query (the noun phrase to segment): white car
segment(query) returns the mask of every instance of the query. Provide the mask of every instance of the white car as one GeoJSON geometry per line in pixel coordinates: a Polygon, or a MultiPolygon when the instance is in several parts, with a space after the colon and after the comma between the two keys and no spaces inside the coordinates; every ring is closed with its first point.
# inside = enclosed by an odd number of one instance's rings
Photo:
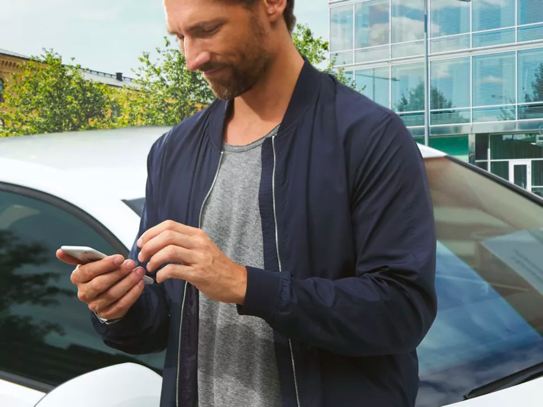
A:
{"type": "MultiPolygon", "coordinates": [[[[102,389],[110,386],[117,370],[128,372],[121,374],[150,384],[139,392],[119,382],[104,401],[96,391],[87,398],[91,405],[113,406],[128,405],[158,405],[163,354],[129,355],[105,346],[94,332],[85,306],[77,301],[74,288],[69,281],[70,268],[54,258],[55,250],[62,245],[81,245],[93,247],[104,253],[127,253],[135,237],[144,200],[147,154],[151,145],[167,128],[131,128],[127,129],[29,136],[0,140],[0,363],[0,406],[28,406],[73,405],[69,400],[86,388],[102,389]]],[[[419,349],[421,383],[416,407],[432,407],[459,403],[459,407],[508,406],[540,406],[543,400],[543,359],[543,200],[495,176],[429,148],[420,146],[426,165],[434,207],[438,239],[436,284],[439,302],[438,317],[419,349]]]]}

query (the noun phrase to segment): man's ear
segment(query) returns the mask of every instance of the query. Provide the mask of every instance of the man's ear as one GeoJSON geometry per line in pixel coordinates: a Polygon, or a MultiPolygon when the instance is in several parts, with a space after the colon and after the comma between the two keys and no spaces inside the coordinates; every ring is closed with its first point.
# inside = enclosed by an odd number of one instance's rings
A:
{"type": "Polygon", "coordinates": [[[264,4],[266,14],[270,22],[274,23],[283,19],[283,15],[286,8],[287,0],[262,0],[264,4]]]}

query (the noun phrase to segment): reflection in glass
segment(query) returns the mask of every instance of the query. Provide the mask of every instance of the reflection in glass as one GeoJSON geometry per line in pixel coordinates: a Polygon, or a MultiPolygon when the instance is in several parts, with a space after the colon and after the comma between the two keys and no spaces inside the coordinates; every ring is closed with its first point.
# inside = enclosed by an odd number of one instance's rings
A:
{"type": "Polygon", "coordinates": [[[339,52],[331,53],[331,58],[334,62],[334,65],[345,65],[352,64],[353,58],[353,52],[351,51],[347,51],[345,52],[339,52]]]}
{"type": "Polygon", "coordinates": [[[353,10],[351,6],[343,7],[332,8],[331,11],[330,34],[331,42],[330,46],[332,51],[348,50],[353,48],[353,10]]]}
{"type": "MultiPolygon", "coordinates": [[[[430,121],[432,125],[466,123],[470,121],[470,114],[469,109],[463,110],[453,109],[448,110],[438,111],[432,111],[430,115],[430,121]]],[[[432,89],[432,96],[433,98],[436,90],[432,89]]]]}
{"type": "Polygon", "coordinates": [[[391,48],[392,58],[399,58],[413,56],[424,55],[424,41],[416,41],[414,42],[409,42],[394,44],[392,44],[391,48]]]}
{"type": "Polygon", "coordinates": [[[55,259],[55,250],[63,244],[85,244],[110,255],[116,251],[95,229],[74,215],[47,202],[10,192],[0,191],[0,347],[11,351],[0,353],[0,370],[36,380],[45,384],[56,385],[83,373],[112,364],[138,360],[160,369],[164,355],[132,357],[107,347],[93,329],[86,305],[78,301],[75,288],[68,279],[73,268],[55,259]]]}
{"type": "Polygon", "coordinates": [[[369,2],[357,3],[355,11],[355,36],[356,40],[355,47],[359,48],[378,45],[388,44],[389,40],[389,4],[388,0],[374,0],[369,2]]]}
{"type": "Polygon", "coordinates": [[[388,59],[390,56],[389,49],[389,45],[381,46],[355,50],[355,63],[365,63],[367,62],[388,59]]]}
{"type": "Polygon", "coordinates": [[[389,107],[389,86],[390,82],[389,75],[389,69],[385,67],[386,68],[378,68],[363,70],[358,70],[355,72],[356,84],[358,90],[376,102],[386,107],[389,107]]]}
{"type": "Polygon", "coordinates": [[[431,109],[444,109],[454,107],[465,107],[469,106],[469,81],[465,80],[469,77],[469,58],[454,59],[439,61],[435,61],[431,63],[431,85],[432,89],[431,100],[431,109]]]}
{"type": "MultiPolygon", "coordinates": [[[[423,126],[424,124],[424,114],[421,110],[421,112],[409,113],[399,113],[399,115],[402,120],[406,126],[423,126]]],[[[423,138],[420,142],[420,144],[424,142],[423,138]]]]}
{"type": "MultiPolygon", "coordinates": [[[[543,249],[543,213],[542,207],[492,180],[458,164],[447,158],[425,160],[433,204],[438,243],[436,257],[436,287],[439,300],[437,318],[423,342],[418,348],[421,380],[417,406],[424,407],[446,405],[463,399],[463,395],[477,387],[543,361],[543,269],[538,259],[543,249]]],[[[495,163],[507,170],[509,162],[495,163]]],[[[508,174],[501,172],[506,180],[508,174]]]]}
{"type": "Polygon", "coordinates": [[[515,103],[515,85],[514,81],[515,71],[515,57],[514,53],[503,53],[501,54],[477,56],[473,57],[473,96],[474,106],[510,104],[515,103]]]}
{"type": "Polygon", "coordinates": [[[441,1],[434,1],[430,2],[431,7],[430,14],[430,35],[433,37],[458,34],[469,32],[470,28],[470,7],[469,3],[456,0],[443,0],[441,1]]]}
{"type": "Polygon", "coordinates": [[[474,33],[473,36],[473,47],[482,47],[494,45],[507,44],[515,42],[515,32],[513,28],[507,29],[494,31],[474,33]]]}
{"type": "Polygon", "coordinates": [[[394,43],[407,41],[420,40],[424,38],[424,0],[391,0],[391,18],[392,42],[394,43]]]}
{"type": "Polygon", "coordinates": [[[518,62],[519,66],[518,71],[518,84],[519,102],[536,102],[543,101],[543,49],[536,50],[519,51],[518,56],[518,62]]]}
{"type": "Polygon", "coordinates": [[[543,39],[543,25],[533,25],[529,26],[523,27],[518,28],[518,36],[517,38],[518,42],[529,41],[533,41],[543,39]]]}
{"type": "Polygon", "coordinates": [[[474,122],[485,122],[502,121],[506,121],[515,120],[515,107],[511,106],[503,105],[505,106],[482,108],[473,108],[472,115],[474,122]]]}
{"type": "Polygon", "coordinates": [[[543,8],[540,0],[518,0],[519,16],[519,25],[524,24],[528,24],[532,23],[543,22],[543,8]]]}
{"type": "Polygon", "coordinates": [[[503,27],[515,26],[515,0],[479,0],[472,2],[473,22],[473,30],[476,31],[493,29],[503,27]]]}
{"type": "Polygon", "coordinates": [[[466,49],[470,48],[470,38],[468,33],[464,35],[448,36],[430,40],[430,52],[435,53],[466,49]]]}
{"type": "Polygon", "coordinates": [[[400,65],[392,67],[392,77],[398,79],[392,82],[392,105],[395,110],[399,112],[418,111],[424,109],[424,66],[420,63],[412,64],[400,65]]]}

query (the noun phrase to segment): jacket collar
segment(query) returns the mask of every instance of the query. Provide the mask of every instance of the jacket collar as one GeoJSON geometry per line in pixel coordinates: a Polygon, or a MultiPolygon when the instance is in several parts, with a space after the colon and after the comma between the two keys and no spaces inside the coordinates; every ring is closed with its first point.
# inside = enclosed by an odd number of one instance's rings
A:
{"type": "MultiPolygon", "coordinates": [[[[287,128],[297,120],[307,108],[318,94],[320,86],[320,77],[321,73],[315,68],[304,58],[304,63],[282,122],[281,121],[279,132],[283,129],[287,128]]],[[[215,146],[221,149],[223,144],[223,137],[226,120],[230,116],[233,104],[232,100],[225,101],[221,100],[216,100],[210,108],[210,120],[209,127],[211,140],[215,146]]]]}

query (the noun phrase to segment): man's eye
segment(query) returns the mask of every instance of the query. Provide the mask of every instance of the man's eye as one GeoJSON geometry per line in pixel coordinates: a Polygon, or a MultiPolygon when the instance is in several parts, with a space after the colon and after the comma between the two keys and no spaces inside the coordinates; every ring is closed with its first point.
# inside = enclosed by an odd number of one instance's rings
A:
{"type": "Polygon", "coordinates": [[[211,27],[202,28],[201,31],[201,35],[206,36],[212,35],[213,34],[218,30],[219,26],[213,26],[211,27]]]}

